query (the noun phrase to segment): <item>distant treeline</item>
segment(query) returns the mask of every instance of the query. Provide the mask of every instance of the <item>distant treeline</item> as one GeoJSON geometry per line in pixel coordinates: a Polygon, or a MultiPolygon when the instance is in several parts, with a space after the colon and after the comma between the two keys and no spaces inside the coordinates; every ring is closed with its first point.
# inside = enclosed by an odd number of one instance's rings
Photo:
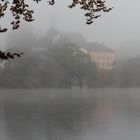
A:
{"type": "MultiPolygon", "coordinates": [[[[25,54],[20,58],[15,59],[6,61],[1,64],[0,73],[0,87],[9,88],[70,88],[74,86],[78,86],[81,87],[85,86],[90,88],[99,87],[140,87],[140,57],[135,58],[126,61],[122,63],[115,64],[115,68],[108,72],[106,71],[99,71],[96,66],[96,64],[92,62],[90,57],[77,45],[68,40],[64,38],[59,37],[59,38],[52,36],[52,32],[44,39],[40,38],[35,42],[36,39],[29,40],[22,40],[18,39],[17,41],[12,39],[12,42],[16,42],[17,47],[15,46],[7,49],[7,51],[13,52],[17,51],[21,52],[21,49],[25,54]]],[[[29,38],[25,36],[27,39],[29,38]]],[[[8,43],[11,44],[13,43],[8,43]]]]}
{"type": "MultiPolygon", "coordinates": [[[[76,45],[72,44],[69,42],[58,41],[57,44],[47,47],[49,48],[43,49],[38,47],[38,48],[31,49],[25,50],[24,54],[25,54],[23,57],[5,62],[5,63],[1,69],[0,74],[0,86],[2,87],[17,88],[44,88],[48,87],[53,88],[69,88],[73,86],[78,86],[82,87],[83,85],[87,85],[91,87],[94,87],[96,83],[97,77],[97,70],[95,65],[91,60],[89,56],[78,47],[76,45]]],[[[13,48],[9,51],[14,51],[17,49],[13,48]]]]}

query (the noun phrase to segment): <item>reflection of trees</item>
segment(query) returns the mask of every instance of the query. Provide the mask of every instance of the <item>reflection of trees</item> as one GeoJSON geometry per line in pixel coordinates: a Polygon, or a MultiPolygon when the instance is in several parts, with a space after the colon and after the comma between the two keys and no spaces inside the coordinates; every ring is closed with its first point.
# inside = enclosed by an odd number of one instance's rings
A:
{"type": "Polygon", "coordinates": [[[124,93],[121,99],[120,98],[121,102],[119,109],[123,112],[121,113],[126,116],[125,119],[126,121],[127,119],[130,123],[130,121],[134,123],[134,122],[138,124],[139,124],[140,114],[140,103],[139,99],[140,101],[139,89],[133,89],[129,88],[131,89],[124,89],[124,93]]]}
{"type": "Polygon", "coordinates": [[[29,106],[27,104],[21,105],[21,103],[19,103],[13,100],[12,100],[9,99],[4,102],[4,110],[5,112],[4,117],[6,122],[5,125],[6,123],[6,128],[7,132],[6,132],[8,136],[11,140],[16,140],[20,139],[23,140],[27,139],[27,140],[32,138],[31,128],[30,124],[31,118],[32,116],[30,111],[29,110],[29,106]]]}
{"type": "MultiPolygon", "coordinates": [[[[108,124],[109,120],[108,121],[105,117],[104,119],[104,114],[99,114],[103,116],[102,119],[103,121],[101,122],[97,112],[99,108],[98,103],[98,98],[95,96],[87,96],[83,97],[79,94],[78,98],[71,94],[69,96],[66,92],[66,96],[65,94],[59,94],[63,96],[59,96],[56,97],[52,96],[45,96],[40,100],[41,99],[32,100],[32,98],[28,99],[28,101],[25,99],[19,98],[18,99],[16,95],[14,98],[6,98],[4,102],[4,115],[6,123],[6,128],[8,136],[12,139],[15,140],[21,139],[26,140],[38,139],[39,137],[43,139],[56,139],[60,137],[69,136],[83,136],[88,132],[99,130],[102,130],[102,126],[100,126],[100,123],[108,124]]],[[[66,139],[71,139],[71,137],[70,137],[66,139]]],[[[40,98],[40,96],[37,97],[40,98]]]]}

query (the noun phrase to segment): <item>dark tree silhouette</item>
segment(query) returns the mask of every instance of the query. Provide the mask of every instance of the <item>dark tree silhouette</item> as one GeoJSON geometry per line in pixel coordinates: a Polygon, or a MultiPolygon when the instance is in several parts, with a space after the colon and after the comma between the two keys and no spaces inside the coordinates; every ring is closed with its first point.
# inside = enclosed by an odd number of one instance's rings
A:
{"type": "MultiPolygon", "coordinates": [[[[0,18],[3,18],[5,15],[7,10],[10,10],[12,14],[13,19],[12,19],[11,23],[12,27],[13,30],[18,29],[20,26],[21,18],[26,21],[29,22],[35,21],[32,15],[34,12],[33,10],[29,8],[29,4],[27,4],[26,0],[0,0],[0,18]]],[[[67,7],[72,8],[78,5],[80,5],[80,7],[81,9],[86,11],[85,15],[86,19],[86,24],[90,24],[93,23],[94,19],[96,19],[100,17],[102,12],[108,12],[113,8],[109,8],[106,6],[106,2],[102,0],[72,0],[72,4],[67,7]]],[[[7,28],[5,27],[2,28],[0,25],[0,32],[6,32],[7,30],[7,28]]],[[[55,4],[55,0],[49,0],[48,3],[49,5],[53,5],[55,4]]],[[[37,3],[43,0],[32,0],[35,1],[37,3]]]]}
{"type": "Polygon", "coordinates": [[[17,53],[5,52],[0,51],[0,59],[3,60],[14,59],[16,55],[16,57],[22,57],[20,56],[24,54],[21,52],[22,53],[17,53]]]}

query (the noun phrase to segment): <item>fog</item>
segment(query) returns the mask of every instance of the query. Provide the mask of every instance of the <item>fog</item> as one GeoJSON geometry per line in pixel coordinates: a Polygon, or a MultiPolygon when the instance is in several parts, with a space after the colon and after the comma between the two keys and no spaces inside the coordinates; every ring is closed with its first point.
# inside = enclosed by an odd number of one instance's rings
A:
{"type": "Polygon", "coordinates": [[[85,23],[85,18],[81,12],[78,7],[72,10],[67,8],[67,6],[69,3],[65,1],[62,4],[62,0],[60,3],[56,2],[56,6],[54,7],[47,7],[46,9],[45,5],[41,8],[36,7],[38,13],[36,16],[38,20],[32,24],[34,24],[33,27],[37,27],[37,25],[42,25],[39,29],[43,30],[51,24],[50,19],[52,19],[52,15],[55,18],[54,23],[55,21],[55,26],[62,30],[66,30],[75,31],[83,33],[86,38],[91,41],[92,40],[102,42],[106,44],[110,47],[115,47],[122,42],[129,40],[139,40],[138,36],[140,35],[140,30],[138,27],[140,22],[138,12],[139,14],[139,8],[138,6],[140,3],[138,0],[132,1],[123,0],[122,2],[121,0],[115,1],[111,0],[107,0],[108,5],[114,7],[114,8],[110,13],[106,13],[102,15],[102,17],[93,24],[89,26],[88,27],[85,23]],[[45,15],[42,13],[46,13],[45,15]]]}
{"type": "MultiPolygon", "coordinates": [[[[52,6],[48,6],[46,1],[44,2],[40,2],[39,4],[33,3],[31,9],[32,7],[36,10],[34,16],[36,20],[30,24],[34,29],[37,33],[39,35],[44,35],[46,32],[46,30],[53,26],[57,27],[60,30],[79,32],[83,34],[88,41],[97,41],[103,43],[112,48],[118,48],[119,46],[124,47],[128,45],[129,44],[128,40],[133,42],[137,41],[138,44],[140,44],[139,40],[140,32],[140,28],[138,28],[140,23],[139,12],[139,4],[140,4],[139,0],[127,1],[129,0],[116,0],[118,1],[111,0],[107,0],[107,4],[112,7],[114,7],[114,8],[111,12],[102,14],[102,17],[95,21],[95,23],[91,25],[86,25],[85,22],[84,12],[81,11],[78,7],[71,9],[70,9],[66,6],[69,5],[71,1],[64,1],[62,0],[58,2],[56,0],[56,5],[52,6]]],[[[6,43],[3,36],[7,36],[8,32],[4,35],[0,35],[1,47],[5,46],[6,43]]],[[[8,23],[6,22],[2,24],[6,25],[8,23]]],[[[27,24],[29,23],[24,23],[27,24]]],[[[132,47],[134,46],[129,46],[132,47]]]]}
{"type": "Polygon", "coordinates": [[[84,12],[77,7],[70,9],[67,7],[71,2],[71,0],[56,0],[55,6],[49,6],[47,2],[42,0],[39,4],[29,1],[31,5],[31,9],[34,9],[34,15],[35,21],[28,23],[22,21],[19,29],[12,31],[10,24],[11,15],[7,15],[5,19],[0,21],[0,25],[8,26],[8,32],[0,34],[0,139],[3,140],[89,140],[132,140],[139,139],[140,135],[140,93],[140,29],[139,0],[106,0],[108,6],[115,7],[110,12],[104,13],[100,18],[95,20],[93,24],[87,26],[86,21],[84,16],[84,12]]]}
{"type": "MultiPolygon", "coordinates": [[[[66,86],[71,87],[76,81],[80,87],[82,82],[90,87],[129,87],[140,86],[139,82],[140,80],[138,71],[140,66],[139,62],[140,56],[140,51],[139,47],[140,43],[139,38],[140,34],[138,12],[138,6],[140,2],[138,0],[132,1],[120,1],[122,0],[114,1],[108,0],[107,5],[114,8],[109,12],[102,14],[101,18],[95,20],[93,24],[89,25],[86,24],[86,20],[84,16],[84,12],[79,9],[78,7],[71,9],[67,7],[71,2],[64,1],[56,2],[55,6],[50,6],[44,1],[37,4],[31,2],[31,8],[33,8],[35,13],[34,14],[35,21],[30,23],[22,22],[21,27],[15,31],[11,31],[11,29],[6,33],[0,34],[1,48],[7,51],[13,51],[24,52],[25,55],[15,63],[10,61],[5,63],[5,68],[0,75],[3,80],[4,81],[0,83],[5,87],[26,87],[30,88],[41,87],[61,87],[66,86]],[[78,57],[78,55],[74,58],[70,57],[74,55],[73,48],[77,50],[78,54],[77,46],[86,49],[88,42],[95,42],[95,47],[100,48],[100,47],[113,49],[115,53],[115,61],[111,63],[114,65],[112,71],[110,72],[108,77],[103,76],[97,69],[95,62],[90,68],[91,60],[89,60],[87,65],[83,60],[83,64],[81,64],[80,59],[86,59],[82,51],[78,57]],[[2,76],[8,72],[11,81],[16,77],[15,85],[9,84],[6,79],[2,76]],[[42,49],[49,49],[42,52],[43,51],[36,52],[32,50],[40,50],[42,49]],[[54,47],[58,51],[62,52],[58,53],[54,50],[50,50],[54,47]],[[43,77],[43,74],[50,76],[50,79],[46,76],[47,78],[43,77]],[[87,69],[79,69],[80,67],[84,68],[86,65],[87,69]],[[13,65],[15,65],[15,69],[13,71],[13,65]],[[31,73],[33,69],[36,73],[31,73]],[[126,65],[129,69],[125,70],[126,65]],[[70,54],[69,56],[62,53],[70,54]],[[74,64],[72,61],[78,62],[74,64]],[[92,72],[92,76],[88,74],[92,72]],[[22,80],[18,80],[23,76],[22,80]],[[134,68],[137,64],[137,69],[134,68]],[[55,80],[55,83],[50,82],[55,80]],[[56,69],[57,73],[53,70],[56,69]],[[20,64],[17,64],[19,60],[20,64]],[[31,62],[31,66],[28,62],[31,62]],[[40,57],[44,57],[43,59],[40,57]],[[82,72],[79,74],[78,72],[82,72]],[[28,79],[30,76],[30,80],[28,79]],[[39,80],[35,80],[35,78],[39,80]],[[69,77],[69,81],[67,80],[69,77]],[[67,83],[66,85],[63,83],[67,83]]],[[[10,14],[5,25],[6,25],[10,28],[8,24],[10,18],[10,14]]]]}

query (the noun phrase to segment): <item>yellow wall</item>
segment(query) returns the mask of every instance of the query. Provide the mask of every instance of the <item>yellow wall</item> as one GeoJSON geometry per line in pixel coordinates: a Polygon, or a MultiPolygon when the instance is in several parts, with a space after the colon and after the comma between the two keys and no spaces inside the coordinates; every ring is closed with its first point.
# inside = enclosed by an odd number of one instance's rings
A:
{"type": "Polygon", "coordinates": [[[106,50],[105,52],[101,51],[91,51],[87,53],[90,55],[90,56],[92,60],[92,61],[96,63],[98,68],[101,69],[112,69],[113,67],[114,62],[115,58],[115,54],[113,50],[112,52],[110,51],[107,52],[106,50]]]}

